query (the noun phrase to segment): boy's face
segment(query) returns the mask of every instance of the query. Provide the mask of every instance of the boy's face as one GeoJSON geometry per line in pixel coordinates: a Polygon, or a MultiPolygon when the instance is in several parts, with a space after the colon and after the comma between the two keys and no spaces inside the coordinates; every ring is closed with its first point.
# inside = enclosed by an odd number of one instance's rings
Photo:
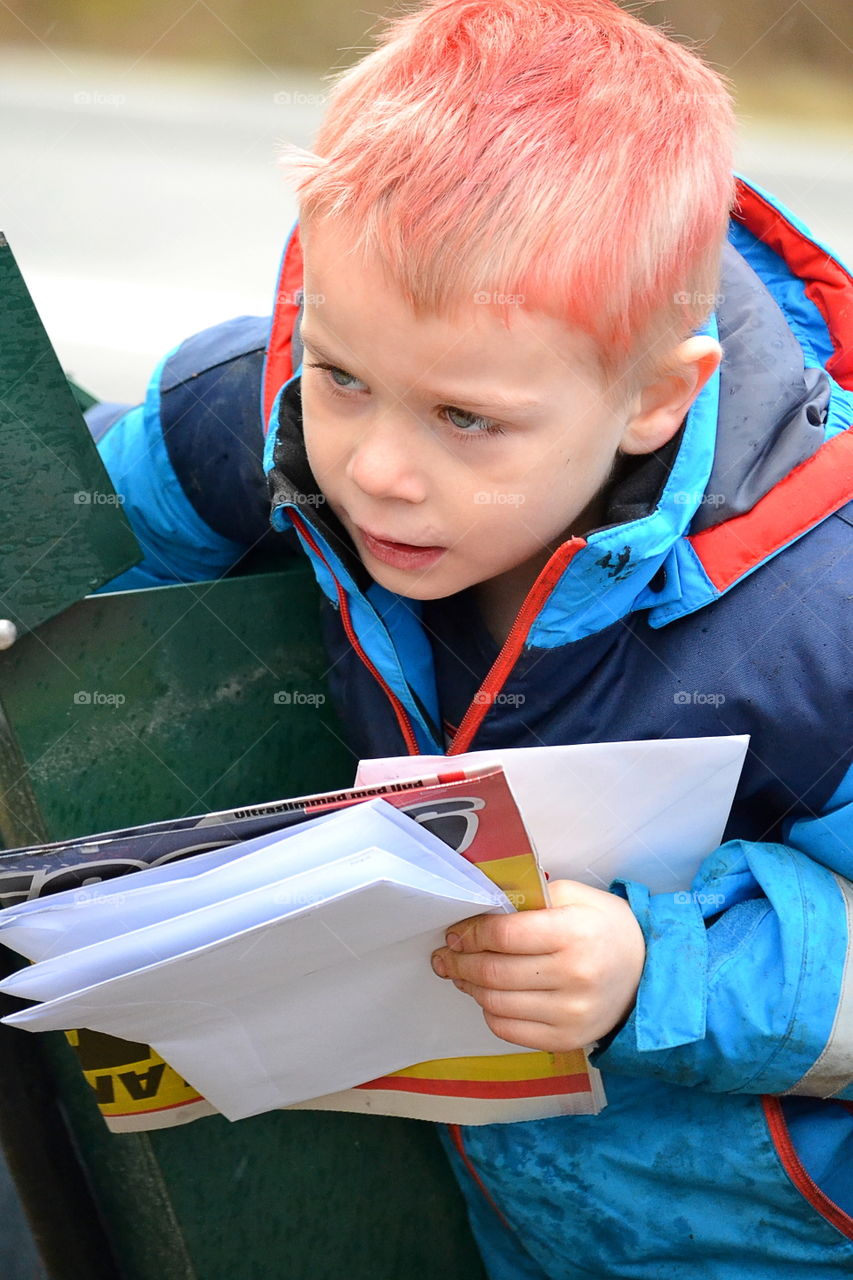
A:
{"type": "Polygon", "coordinates": [[[302,230],[305,255],[304,368],[302,384],[305,441],[312,470],[329,504],[351,536],[371,576],[388,589],[411,598],[438,599],[475,585],[526,591],[555,548],[568,537],[596,526],[595,500],[607,479],[629,415],[606,400],[602,378],[594,369],[589,341],[551,318],[515,307],[508,327],[476,297],[454,317],[417,318],[378,264],[363,265],[347,254],[346,234],[326,221],[302,230]]]}

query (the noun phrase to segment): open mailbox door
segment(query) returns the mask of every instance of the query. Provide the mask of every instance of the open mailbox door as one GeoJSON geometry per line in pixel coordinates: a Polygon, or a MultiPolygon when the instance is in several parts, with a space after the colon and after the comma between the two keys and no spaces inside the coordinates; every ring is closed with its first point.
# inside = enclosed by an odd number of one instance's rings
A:
{"type": "Polygon", "coordinates": [[[78,401],[59,363],[6,238],[0,232],[0,492],[0,619],[8,619],[19,634],[55,615],[141,560],[142,553],[86,426],[78,401]]]}
{"type": "MultiPolygon", "coordinates": [[[[357,763],[324,693],[328,662],[321,642],[318,589],[308,566],[283,553],[271,568],[216,580],[113,593],[90,594],[142,557],[99,458],[75,396],[57,361],[7,244],[0,237],[0,477],[0,618],[11,619],[20,637],[0,655],[0,846],[7,849],[132,824],[351,785],[357,763]]],[[[462,1203],[432,1127],[415,1121],[327,1112],[277,1111],[231,1124],[216,1114],[175,1129],[110,1134],[97,1107],[118,1113],[163,1087],[161,1070],[128,1066],[130,1045],[93,1034],[78,1038],[76,1055],[59,1032],[34,1037],[4,1026],[0,1030],[0,1137],[49,1280],[223,1280],[250,1275],[260,1280],[312,1280],[345,1274],[349,1280],[398,1280],[402,1277],[482,1280],[483,1273],[462,1203]]],[[[44,891],[76,884],[60,871],[44,891]]]]}

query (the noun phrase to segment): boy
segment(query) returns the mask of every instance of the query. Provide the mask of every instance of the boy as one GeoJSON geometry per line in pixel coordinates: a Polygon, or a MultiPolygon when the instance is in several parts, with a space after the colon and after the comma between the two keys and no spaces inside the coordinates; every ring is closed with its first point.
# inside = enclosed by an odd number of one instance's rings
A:
{"type": "Polygon", "coordinates": [[[309,556],[324,595],[331,680],[359,755],[750,732],[752,746],[722,847],[704,862],[691,893],[650,895],[641,884],[616,882],[608,892],[559,881],[552,910],[461,922],[432,960],[508,1042],[556,1051],[595,1041],[610,1103],[600,1116],[449,1130],[446,1140],[491,1280],[842,1277],[853,1273],[853,978],[847,971],[853,888],[849,585],[853,422],[853,279],[766,196],[741,182],[730,222],[732,113],[725,87],[694,55],[606,0],[439,0],[395,21],[380,47],[340,80],[314,156],[291,149],[285,163],[298,181],[301,217],[285,251],[272,325],[245,317],[188,340],[158,368],[145,407],[93,414],[103,454],[148,555],[117,587],[212,576],[268,535],[259,448],[264,428],[275,527],[309,556]]]}

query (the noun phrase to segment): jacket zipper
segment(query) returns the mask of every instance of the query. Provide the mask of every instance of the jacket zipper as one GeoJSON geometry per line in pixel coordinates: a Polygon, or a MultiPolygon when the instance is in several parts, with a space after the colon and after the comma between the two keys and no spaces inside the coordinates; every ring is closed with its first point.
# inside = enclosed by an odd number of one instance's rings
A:
{"type": "Polygon", "coordinates": [[[779,1096],[763,1095],[761,1099],[769,1131],[781,1164],[794,1185],[806,1201],[825,1219],[829,1222],[843,1235],[849,1239],[853,1239],[853,1218],[831,1200],[814,1181],[803,1166],[790,1135],[779,1096]]]}
{"type": "Polygon", "coordinates": [[[503,646],[473,700],[446,751],[446,755],[459,754],[467,750],[491,705],[515,665],[533,621],[557,581],[576,554],[587,545],[583,538],[572,538],[558,548],[530,589],[503,646]]]}
{"type": "MultiPolygon", "coordinates": [[[[587,545],[583,538],[572,538],[558,548],[530,589],[503,645],[446,751],[446,755],[460,754],[467,750],[491,705],[517,660],[533,620],[564,571],[576,554],[587,545]]],[[[415,733],[405,707],[362,648],[352,623],[345,594],[335,575],[301,517],[291,511],[291,520],[329,571],[335,584],[341,616],[348,639],[363,663],[383,690],[392,706],[409,755],[421,754],[415,733]]]]}

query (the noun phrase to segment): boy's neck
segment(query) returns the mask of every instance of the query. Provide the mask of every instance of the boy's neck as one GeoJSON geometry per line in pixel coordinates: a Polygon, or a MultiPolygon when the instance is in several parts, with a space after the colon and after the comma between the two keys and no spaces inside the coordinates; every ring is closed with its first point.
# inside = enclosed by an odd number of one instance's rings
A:
{"type": "Polygon", "coordinates": [[[521,569],[528,569],[526,564],[506,575],[475,585],[472,594],[487,630],[499,647],[504,645],[530,587],[535,579],[537,573],[520,577],[521,569]]]}
{"type": "Polygon", "coordinates": [[[584,537],[605,523],[606,487],[592,501],[577,518],[573,528],[536,556],[498,577],[476,584],[471,590],[478,609],[491,636],[500,646],[504,645],[533,583],[559,546],[572,537],[584,537]]]}

